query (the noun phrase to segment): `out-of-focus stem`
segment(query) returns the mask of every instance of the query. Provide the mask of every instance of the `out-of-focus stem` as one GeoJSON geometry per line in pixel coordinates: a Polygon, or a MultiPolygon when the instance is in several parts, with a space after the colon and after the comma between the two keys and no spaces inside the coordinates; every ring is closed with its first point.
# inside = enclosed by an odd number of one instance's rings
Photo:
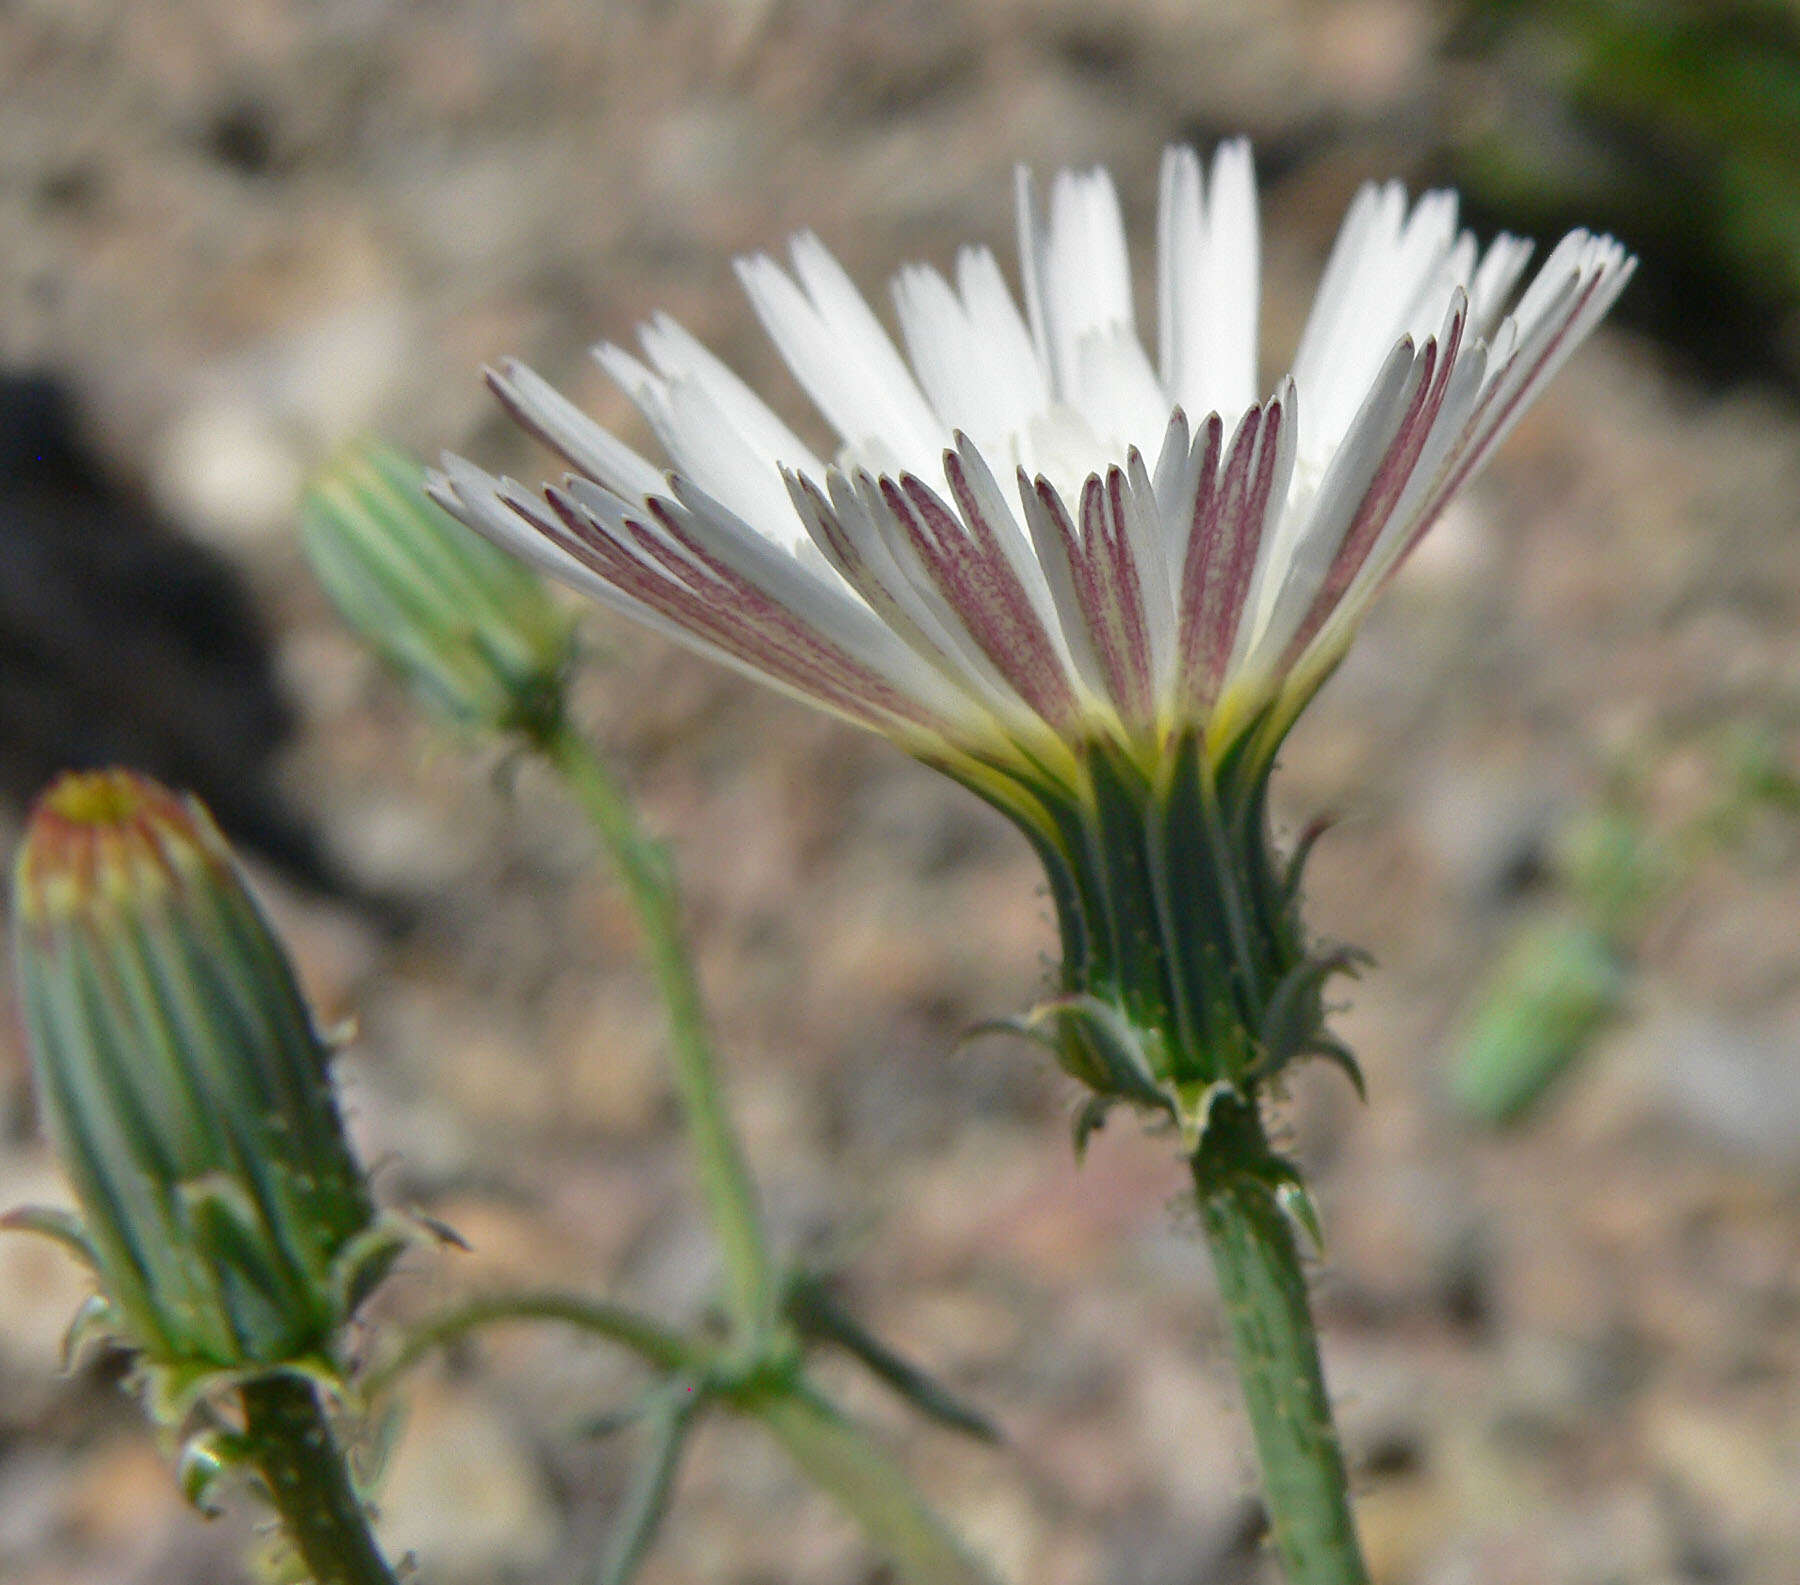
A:
{"type": "Polygon", "coordinates": [[[724,1255],[729,1315],[738,1339],[748,1340],[767,1328],[772,1314],[775,1281],[750,1175],[721,1096],[717,1066],[694,968],[681,926],[677,890],[664,853],[643,833],[630,800],[591,746],[563,720],[541,736],[540,746],[586,812],[623,881],[637,916],[657,983],[668,1011],[675,1076],[694,1149],[703,1196],[724,1255]]]}
{"type": "Polygon", "coordinates": [[[397,1578],[378,1549],[345,1460],[312,1384],[293,1376],[272,1375],[248,1383],[240,1390],[245,1420],[244,1440],[247,1455],[261,1477],[286,1533],[316,1585],[397,1585],[397,1578]]]}
{"type": "Polygon", "coordinates": [[[429,1354],[489,1325],[510,1322],[554,1322],[621,1345],[660,1372],[692,1370],[701,1362],[698,1352],[678,1335],[645,1316],[606,1301],[552,1290],[530,1290],[482,1295],[438,1311],[408,1328],[401,1348],[361,1377],[359,1388],[370,1400],[378,1397],[429,1354]]]}
{"type": "MultiPolygon", "coordinates": [[[[803,1382],[783,1373],[772,1382],[722,1387],[720,1400],[762,1423],[805,1476],[842,1507],[910,1585],[996,1585],[995,1577],[979,1564],[921,1500],[905,1474],[858,1428],[803,1382]]],[[[639,1316],[602,1301],[555,1291],[489,1295],[439,1312],[412,1330],[402,1350],[367,1375],[362,1388],[373,1398],[430,1351],[494,1323],[546,1320],[623,1345],[666,1374],[704,1382],[722,1358],[717,1351],[688,1341],[639,1316]]]]}
{"type": "Polygon", "coordinates": [[[1291,1585],[1369,1585],[1350,1508],[1346,1469],[1327,1394],[1299,1250],[1266,1169],[1274,1159],[1254,1107],[1221,1102],[1191,1163],[1200,1213],[1214,1266],[1261,1469],[1273,1540],[1291,1585]]]}
{"type": "Polygon", "coordinates": [[[809,1389],[800,1388],[746,1407],[770,1430],[798,1468],[855,1519],[908,1585],[996,1585],[995,1577],[972,1557],[920,1499],[905,1475],[855,1426],[809,1389]]]}

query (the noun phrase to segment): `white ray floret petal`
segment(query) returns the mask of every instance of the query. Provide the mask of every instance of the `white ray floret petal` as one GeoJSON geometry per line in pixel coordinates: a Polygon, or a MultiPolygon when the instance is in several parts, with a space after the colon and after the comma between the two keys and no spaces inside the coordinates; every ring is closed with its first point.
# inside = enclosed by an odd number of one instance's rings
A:
{"type": "Polygon", "coordinates": [[[1206,168],[1190,149],[1168,151],[1160,186],[1155,363],[1138,337],[1120,200],[1104,171],[1059,173],[1045,214],[1023,172],[1016,188],[1023,311],[987,248],[964,248],[950,280],[923,265],[901,271],[892,298],[906,355],[816,236],[795,238],[789,271],[763,254],[739,262],[739,275],[758,317],[838,443],[824,459],[728,367],[666,315],[642,328],[640,357],[606,344],[595,356],[641,411],[673,464],[667,475],[514,361],[488,373],[501,402],[573,471],[538,495],[451,457],[432,493],[467,523],[572,586],[754,676],[926,753],[991,753],[1099,731],[1148,744],[1316,687],[1400,561],[1618,295],[1636,263],[1616,241],[1578,231],[1562,239],[1510,307],[1531,247],[1505,235],[1482,248],[1458,224],[1455,194],[1368,185],[1354,199],[1328,260],[1289,375],[1259,401],[1260,258],[1254,178],[1247,144],[1229,142],[1206,168]]]}

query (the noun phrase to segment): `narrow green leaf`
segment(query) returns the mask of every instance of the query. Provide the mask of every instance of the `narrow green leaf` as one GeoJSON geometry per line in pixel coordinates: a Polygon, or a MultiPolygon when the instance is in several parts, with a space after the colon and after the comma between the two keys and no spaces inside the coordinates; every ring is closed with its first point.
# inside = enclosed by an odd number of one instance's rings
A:
{"type": "Polygon", "coordinates": [[[72,1212],[56,1208],[29,1206],[17,1208],[0,1216],[0,1231],[27,1233],[48,1238],[63,1245],[91,1268],[98,1268],[98,1258],[80,1217],[72,1212]]]}
{"type": "Polygon", "coordinates": [[[993,1444],[1002,1441],[1001,1433],[991,1420],[890,1348],[839,1303],[825,1278],[807,1272],[796,1277],[789,1286],[785,1311],[803,1339],[828,1342],[842,1348],[905,1401],[930,1419],[982,1442],[993,1444]]]}
{"type": "Polygon", "coordinates": [[[706,1400],[694,1381],[678,1377],[667,1384],[646,1415],[649,1445],[625,1497],[621,1515],[614,1525],[597,1578],[597,1585],[629,1585],[651,1550],[669,1505],[687,1435],[706,1400]]]}
{"type": "MultiPolygon", "coordinates": [[[[1282,977],[1265,1009],[1259,1042],[1261,1049],[1250,1079],[1267,1079],[1301,1055],[1316,1052],[1331,1054],[1322,1047],[1326,1040],[1321,993],[1325,982],[1335,975],[1354,975],[1364,955],[1347,948],[1307,958],[1282,977]]],[[[1352,1062],[1352,1077],[1361,1091],[1360,1076],[1352,1062]]]]}
{"type": "Polygon", "coordinates": [[[227,1453],[225,1440],[215,1433],[204,1433],[187,1439],[182,1445],[177,1466],[177,1477],[184,1499],[206,1518],[217,1518],[222,1511],[215,1497],[221,1481],[230,1469],[231,1461],[227,1453]]]}
{"type": "Polygon", "coordinates": [[[1297,1176],[1277,1185],[1275,1191],[1276,1202],[1309,1249],[1314,1258],[1323,1258],[1325,1251],[1325,1240],[1322,1223],[1315,1201],[1304,1183],[1297,1176]]]}
{"type": "Polygon", "coordinates": [[[1085,1160],[1085,1153],[1092,1136],[1103,1128],[1112,1108],[1118,1103],[1115,1097],[1103,1094],[1087,1096],[1077,1107],[1071,1121],[1072,1146],[1078,1165],[1085,1160]]]}

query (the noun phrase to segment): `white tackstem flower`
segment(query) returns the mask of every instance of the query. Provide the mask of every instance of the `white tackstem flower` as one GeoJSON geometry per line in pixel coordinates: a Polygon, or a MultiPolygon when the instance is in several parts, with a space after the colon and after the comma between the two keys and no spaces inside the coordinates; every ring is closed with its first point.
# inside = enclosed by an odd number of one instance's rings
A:
{"type": "Polygon", "coordinates": [[[1119,199],[1103,170],[1057,175],[1044,211],[1022,171],[1017,186],[1023,309],[987,249],[964,249],[951,276],[909,266],[892,287],[905,355],[816,236],[795,238],[789,270],[765,255],[741,261],[738,274],[763,325],[839,441],[823,461],[734,373],[665,315],[643,328],[641,358],[609,344],[595,355],[643,412],[670,459],[667,474],[590,421],[529,370],[507,362],[489,380],[511,413],[566,460],[572,475],[538,497],[453,459],[433,481],[434,495],[465,521],[572,585],[794,695],[892,737],[932,761],[1056,774],[1083,741],[1106,739],[1149,768],[1171,743],[1198,737],[1216,759],[1253,727],[1284,729],[1343,652],[1364,611],[1412,546],[1615,298],[1635,264],[1615,240],[1578,231],[1564,238],[1508,312],[1530,248],[1505,235],[1483,249],[1458,224],[1455,194],[1434,191],[1411,203],[1395,183],[1359,192],[1333,248],[1289,375],[1258,376],[1259,236],[1251,153],[1240,140],[1203,163],[1190,149],[1170,149],[1161,175],[1155,359],[1138,337],[1119,199]]]}
{"type": "Polygon", "coordinates": [[[432,491],[452,513],[542,569],[695,648],[897,742],[1012,817],[1043,862],[1060,941],[1056,993],[1009,1027],[1043,1043],[1090,1093],[1075,1116],[1076,1147],[1121,1104],[1173,1125],[1191,1167],[1266,1470],[1273,1539],[1295,1581],[1364,1581],[1291,1222],[1316,1244],[1319,1226],[1297,1167],[1272,1149],[1261,1109],[1297,1062],[1325,1057],[1362,1085],[1354,1055],[1330,1031],[1325,986],[1357,956],[1313,943],[1301,915],[1303,869],[1313,833],[1279,853],[1267,801],[1276,748],[1404,557],[1623,288],[1634,262],[1613,239],[1572,232],[1514,301],[1530,248],[1504,235],[1484,249],[1459,225],[1455,195],[1369,185],[1353,201],[1288,374],[1258,371],[1261,261],[1250,149],[1237,141],[1211,159],[1171,149],[1161,175],[1154,353],[1139,338],[1120,202],[1103,171],[1059,173],[1043,208],[1023,171],[1016,186],[1022,293],[1015,299],[989,251],[964,249],[951,276],[912,266],[892,286],[903,353],[817,237],[797,237],[787,270],[765,255],[740,262],[739,276],[764,327],[837,439],[823,460],[729,370],[666,318],[643,329],[641,357],[608,345],[599,360],[642,411],[670,459],[666,476],[515,364],[489,376],[503,403],[574,471],[538,496],[449,457],[432,491]]]}

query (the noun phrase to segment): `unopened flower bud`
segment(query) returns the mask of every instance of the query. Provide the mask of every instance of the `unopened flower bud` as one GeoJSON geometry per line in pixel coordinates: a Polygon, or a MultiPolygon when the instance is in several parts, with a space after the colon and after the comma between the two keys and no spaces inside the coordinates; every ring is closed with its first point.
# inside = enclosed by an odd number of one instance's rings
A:
{"type": "Polygon", "coordinates": [[[15,872],[15,968],[43,1121],[79,1203],[80,1221],[43,1212],[15,1218],[16,1225],[59,1233],[91,1259],[101,1286],[103,1329],[138,1351],[176,1408],[215,1375],[288,1368],[330,1371],[339,1331],[395,1251],[345,1134],[328,1073],[328,1057],[280,944],[245,886],[224,840],[200,805],[125,770],[64,775],[32,812],[15,872]]]}
{"type": "Polygon", "coordinates": [[[425,496],[422,471],[398,452],[368,443],[349,452],[315,481],[301,510],[305,548],[316,574],[345,621],[438,709],[463,725],[533,734],[555,721],[571,656],[572,625],[529,571],[456,521],[425,496]]]}

